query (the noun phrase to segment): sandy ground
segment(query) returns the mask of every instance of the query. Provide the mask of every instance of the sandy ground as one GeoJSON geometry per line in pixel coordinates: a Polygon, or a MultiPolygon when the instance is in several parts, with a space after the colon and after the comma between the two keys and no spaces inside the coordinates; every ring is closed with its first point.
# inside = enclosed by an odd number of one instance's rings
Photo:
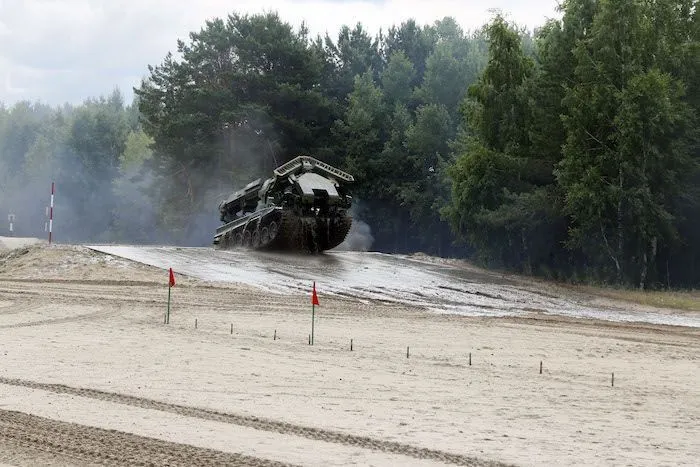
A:
{"type": "Polygon", "coordinates": [[[8,237],[0,236],[0,251],[4,250],[20,248],[22,247],[40,244],[47,243],[45,240],[29,237],[8,237]]]}
{"type": "Polygon", "coordinates": [[[91,465],[102,461],[115,465],[133,465],[136,459],[171,465],[275,465],[488,465],[492,463],[535,465],[695,465],[700,454],[700,328],[577,318],[565,315],[535,313],[496,317],[435,313],[416,306],[394,302],[320,293],[321,306],[316,309],[315,346],[307,345],[312,320],[308,293],[293,290],[283,293],[266,292],[251,284],[209,281],[178,275],[172,298],[170,325],[163,324],[168,289],[165,271],[80,247],[40,246],[0,253],[0,463],[11,465],[91,465]]]}

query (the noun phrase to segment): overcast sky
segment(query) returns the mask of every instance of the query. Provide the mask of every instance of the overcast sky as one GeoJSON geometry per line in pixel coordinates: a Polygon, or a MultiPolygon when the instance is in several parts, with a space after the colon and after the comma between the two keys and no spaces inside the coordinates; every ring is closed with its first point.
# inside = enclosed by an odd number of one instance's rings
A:
{"type": "Polygon", "coordinates": [[[207,19],[225,16],[233,11],[254,13],[265,11],[278,11],[282,19],[296,25],[305,20],[314,34],[329,32],[334,37],[340,25],[361,22],[373,33],[413,17],[421,24],[430,23],[445,16],[454,16],[465,30],[480,27],[492,16],[491,9],[499,9],[519,24],[531,28],[541,25],[548,17],[558,17],[556,10],[557,0],[282,0],[271,1],[224,0],[0,0],[0,102],[11,105],[20,100],[40,101],[48,104],[79,103],[85,98],[107,94],[119,86],[128,101],[132,99],[132,90],[147,73],[147,64],[159,65],[167,52],[176,50],[176,39],[186,39],[190,31],[199,30],[207,19]]]}

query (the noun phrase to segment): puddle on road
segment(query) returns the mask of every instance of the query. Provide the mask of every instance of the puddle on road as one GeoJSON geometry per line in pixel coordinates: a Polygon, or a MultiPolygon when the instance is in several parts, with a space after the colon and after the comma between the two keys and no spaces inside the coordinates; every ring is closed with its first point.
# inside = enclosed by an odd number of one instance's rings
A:
{"type": "Polygon", "coordinates": [[[88,247],[94,250],[164,269],[172,267],[178,273],[213,282],[235,282],[254,286],[272,293],[285,293],[308,292],[314,280],[320,293],[364,300],[379,300],[417,306],[436,312],[475,316],[526,316],[536,310],[540,313],[581,318],[593,318],[613,321],[634,322],[700,327],[700,317],[672,315],[648,312],[629,312],[588,306],[566,296],[557,296],[549,292],[525,289],[501,276],[464,269],[448,264],[439,264],[398,255],[364,252],[330,252],[314,256],[235,250],[218,250],[210,248],[99,245],[88,247]]]}

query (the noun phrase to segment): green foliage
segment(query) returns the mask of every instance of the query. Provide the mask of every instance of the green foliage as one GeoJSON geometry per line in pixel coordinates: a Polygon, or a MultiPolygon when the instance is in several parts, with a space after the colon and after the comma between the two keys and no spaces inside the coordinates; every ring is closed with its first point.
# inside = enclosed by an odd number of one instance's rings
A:
{"type": "Polygon", "coordinates": [[[132,130],[128,135],[125,142],[125,147],[123,152],[119,157],[120,173],[128,173],[136,171],[142,168],[144,162],[151,159],[153,153],[151,148],[154,142],[152,138],[147,135],[141,130],[136,131],[132,130]]]}
{"type": "Polygon", "coordinates": [[[390,57],[401,50],[408,58],[414,66],[416,71],[411,87],[418,87],[423,81],[427,63],[427,59],[431,53],[437,40],[435,29],[432,27],[426,26],[422,28],[418,26],[415,20],[411,19],[401,24],[399,27],[393,26],[388,29],[387,35],[384,39],[383,48],[386,57],[390,57]]]}
{"type": "Polygon", "coordinates": [[[344,118],[336,124],[336,133],[346,153],[346,166],[360,180],[356,192],[359,201],[361,217],[372,225],[376,248],[399,252],[409,252],[418,249],[431,253],[446,254],[454,250],[448,226],[441,220],[439,212],[450,196],[445,170],[451,158],[450,141],[454,138],[459,121],[458,106],[470,83],[475,80],[485,61],[485,53],[481,48],[481,38],[467,37],[452,18],[445,19],[420,29],[412,20],[390,29],[382,44],[387,64],[377,72],[376,68],[367,69],[355,83],[344,118]]]}
{"type": "Polygon", "coordinates": [[[459,157],[448,173],[452,181],[452,206],[443,210],[457,234],[477,248],[482,259],[496,264],[519,268],[529,272],[547,262],[555,245],[542,245],[540,241],[544,224],[556,224],[556,213],[551,210],[552,188],[539,176],[540,157],[531,151],[530,130],[534,125],[531,117],[529,92],[535,64],[524,52],[518,31],[498,15],[486,29],[490,47],[488,64],[478,82],[470,87],[468,98],[462,106],[465,124],[455,147],[459,157]]]}
{"type": "Polygon", "coordinates": [[[698,55],[697,2],[618,0],[568,0],[562,4],[563,19],[546,23],[535,38],[534,64],[522,50],[517,31],[498,17],[486,28],[490,44],[489,63],[479,82],[472,87],[463,107],[466,123],[455,146],[460,158],[448,171],[452,182],[452,202],[444,211],[458,236],[473,245],[483,260],[535,272],[558,271],[565,276],[581,276],[646,287],[671,284],[672,278],[680,275],[677,283],[686,283],[691,262],[678,257],[698,258],[698,249],[688,239],[698,238],[698,225],[687,216],[698,216],[698,189],[697,81],[698,55]]]}
{"type": "Polygon", "coordinates": [[[359,22],[353,29],[347,26],[341,27],[335,43],[327,34],[321,48],[325,59],[324,74],[322,80],[327,95],[342,107],[354,86],[354,79],[372,69],[373,78],[377,78],[383,67],[384,63],[380,51],[380,42],[378,38],[372,38],[359,22]]]}
{"type": "Polygon", "coordinates": [[[667,254],[679,238],[674,225],[676,221],[675,202],[688,184],[697,164],[692,155],[694,111],[685,100],[682,76],[674,75],[684,45],[691,37],[671,33],[689,12],[635,1],[609,0],[600,3],[593,20],[590,35],[578,42],[574,54],[577,61],[573,84],[565,96],[566,113],[564,119],[567,136],[557,177],[565,195],[565,211],[571,220],[569,244],[571,248],[579,248],[599,266],[597,273],[618,282],[636,283],[644,289],[649,279],[658,280],[661,272],[659,252],[667,254]]]}
{"type": "Polygon", "coordinates": [[[451,17],[430,26],[418,27],[413,20],[391,28],[385,36],[371,37],[361,24],[341,28],[336,41],[327,36],[310,39],[303,28],[297,32],[272,13],[252,16],[230,15],[226,21],[218,19],[207,22],[200,32],[190,34],[190,42],[177,44],[183,60],[177,61],[168,54],[136,91],[146,134],[153,138],[153,160],[148,163],[159,174],[168,173],[168,179],[158,179],[162,226],[175,225],[170,230],[182,238],[190,235],[184,227],[195,213],[208,212],[215,219],[216,198],[254,177],[267,176],[276,165],[305,152],[350,170],[359,181],[355,192],[359,212],[375,228],[376,248],[409,251],[419,247],[429,252],[447,251],[442,245],[449,246],[449,229],[439,218],[439,210],[449,191],[443,168],[450,156],[449,141],[454,137],[459,119],[457,112],[459,102],[485,62],[480,38],[467,37],[451,17]]]}
{"type": "Polygon", "coordinates": [[[226,21],[219,19],[208,21],[202,31],[191,33],[189,43],[179,42],[178,47],[183,59],[177,62],[169,54],[161,65],[149,68],[150,76],[136,92],[146,132],[154,141],[153,167],[161,174],[168,173],[167,178],[158,180],[161,190],[162,227],[170,229],[181,242],[193,237],[198,226],[187,220],[203,211],[216,218],[216,197],[246,178],[263,176],[296,154],[309,152],[327,160],[331,144],[328,129],[334,119],[333,105],[319,86],[325,68],[323,52],[311,44],[305,28],[295,31],[274,13],[263,15],[229,15],[226,21]]]}
{"type": "Polygon", "coordinates": [[[159,240],[153,231],[153,226],[156,222],[157,218],[156,212],[151,203],[157,192],[153,191],[153,177],[151,172],[144,169],[145,164],[152,159],[153,153],[152,148],[153,140],[140,129],[136,129],[129,132],[125,142],[123,153],[119,156],[119,175],[112,182],[112,191],[115,202],[113,224],[110,230],[111,237],[116,240],[123,239],[128,239],[133,242],[141,242],[146,243],[159,240]]]}
{"type": "Polygon", "coordinates": [[[387,103],[391,105],[399,104],[404,105],[408,104],[409,100],[413,93],[412,83],[415,77],[415,68],[403,51],[399,51],[390,56],[386,69],[382,72],[381,81],[387,103]]]}
{"type": "Polygon", "coordinates": [[[118,204],[110,189],[111,182],[119,175],[120,157],[124,149],[127,135],[130,130],[128,114],[133,113],[133,108],[124,106],[121,93],[117,89],[107,97],[86,100],[81,106],[63,106],[56,108],[22,102],[0,112],[0,164],[3,168],[0,182],[0,216],[10,212],[16,213],[16,234],[43,236],[51,183],[55,181],[57,186],[57,199],[55,224],[57,237],[64,241],[100,240],[109,238],[118,204]]]}

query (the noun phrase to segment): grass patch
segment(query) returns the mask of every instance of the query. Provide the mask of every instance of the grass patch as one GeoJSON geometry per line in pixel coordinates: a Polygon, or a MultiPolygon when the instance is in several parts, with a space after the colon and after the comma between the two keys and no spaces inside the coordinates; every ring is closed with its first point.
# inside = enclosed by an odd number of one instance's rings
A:
{"type": "Polygon", "coordinates": [[[660,308],[666,308],[690,311],[700,311],[700,291],[646,291],[627,289],[620,289],[598,288],[590,286],[584,286],[583,290],[594,295],[660,308]]]}

